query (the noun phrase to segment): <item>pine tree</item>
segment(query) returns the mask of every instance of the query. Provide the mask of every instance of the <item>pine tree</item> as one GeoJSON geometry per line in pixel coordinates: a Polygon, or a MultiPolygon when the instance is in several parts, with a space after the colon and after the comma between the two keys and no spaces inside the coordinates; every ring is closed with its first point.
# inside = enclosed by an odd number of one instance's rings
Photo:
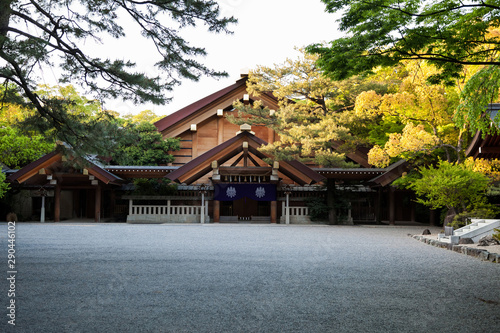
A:
{"type": "Polygon", "coordinates": [[[54,1],[1,0],[0,8],[0,78],[19,89],[19,95],[9,93],[10,84],[1,98],[4,103],[22,103],[37,111],[39,116],[45,118],[43,126],[49,126],[60,132],[76,150],[81,149],[83,141],[87,141],[87,145],[96,145],[101,142],[88,139],[86,132],[92,130],[92,126],[85,126],[76,123],[74,117],[67,115],[68,102],[55,97],[41,96],[36,91],[37,81],[33,71],[40,66],[55,66],[55,58],[60,57],[61,83],[71,83],[87,88],[99,98],[123,98],[137,103],[148,102],[163,104],[170,99],[164,95],[184,79],[196,80],[203,75],[219,77],[227,74],[207,68],[194,58],[207,54],[203,48],[192,46],[182,38],[179,30],[185,27],[194,27],[204,23],[209,31],[229,33],[228,25],[237,22],[234,18],[220,17],[219,7],[214,0],[160,0],[156,1],[80,0],[54,1]],[[102,37],[125,38],[128,27],[122,25],[122,18],[129,18],[144,37],[151,41],[158,51],[157,67],[159,76],[151,77],[136,70],[136,64],[128,60],[103,59],[90,55],[85,48],[85,40],[100,41],[102,37]]]}

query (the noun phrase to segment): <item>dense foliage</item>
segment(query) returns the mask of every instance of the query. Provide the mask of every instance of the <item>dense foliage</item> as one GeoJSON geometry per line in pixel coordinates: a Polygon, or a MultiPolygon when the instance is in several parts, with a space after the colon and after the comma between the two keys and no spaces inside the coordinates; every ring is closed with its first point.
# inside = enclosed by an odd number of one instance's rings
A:
{"type": "Polygon", "coordinates": [[[468,210],[484,203],[486,191],[490,183],[490,179],[486,175],[473,171],[473,164],[458,164],[445,161],[441,161],[437,167],[433,166],[425,167],[420,168],[421,178],[414,181],[410,186],[416,193],[419,197],[417,201],[434,209],[445,207],[450,209],[453,208],[460,212],[468,210]]]}
{"type": "MultiPolygon", "coordinates": [[[[391,123],[396,119],[403,127],[386,128],[386,140],[377,142],[372,141],[375,145],[368,154],[370,163],[383,168],[395,160],[403,158],[414,164],[422,164],[431,162],[440,157],[450,162],[463,160],[463,151],[467,143],[466,139],[468,132],[466,123],[459,127],[453,122],[456,109],[459,103],[460,85],[446,86],[441,84],[429,85],[427,79],[437,72],[436,68],[423,61],[404,61],[397,68],[405,72],[398,87],[392,92],[382,95],[369,91],[361,93],[357,98],[355,110],[360,117],[364,116],[373,119],[379,119],[379,123],[384,124],[388,119],[391,123]]],[[[377,128],[376,124],[372,126],[373,130],[377,128]]]]}
{"type": "Polygon", "coordinates": [[[46,140],[45,137],[39,134],[28,135],[24,135],[14,128],[10,127],[0,127],[0,162],[13,169],[18,169],[39,158],[48,153],[54,149],[54,144],[46,140]]]}
{"type": "MultiPolygon", "coordinates": [[[[74,157],[84,157],[97,154],[106,162],[124,165],[154,165],[167,164],[173,161],[173,157],[170,152],[179,149],[179,140],[170,138],[164,139],[151,122],[159,117],[148,109],[135,115],[128,115],[121,118],[118,113],[102,110],[100,103],[94,100],[89,100],[77,92],[72,85],[55,87],[41,86],[36,92],[41,96],[53,96],[56,100],[65,101],[66,115],[75,119],[77,124],[81,125],[81,131],[86,127],[94,127],[87,135],[89,139],[103,142],[99,145],[104,149],[95,150],[92,146],[80,142],[77,151],[86,153],[75,155],[75,147],[59,144],[58,149],[68,150],[65,153],[74,157]]],[[[52,129],[43,117],[39,117],[31,110],[21,108],[15,105],[6,104],[0,108],[0,140],[0,161],[12,169],[20,168],[55,149],[55,141],[67,143],[77,138],[76,134],[70,137],[71,133],[62,133],[52,129]],[[36,127],[32,123],[35,119],[40,123],[36,127]],[[43,132],[37,131],[41,128],[45,128],[43,132]]]]}
{"type": "Polygon", "coordinates": [[[5,181],[6,177],[4,173],[2,172],[0,172],[0,199],[4,197],[5,193],[7,192],[9,188],[9,183],[8,185],[5,181]]]}
{"type": "Polygon", "coordinates": [[[299,159],[305,161],[312,160],[318,165],[333,167],[354,167],[358,165],[345,158],[349,153],[353,153],[358,146],[364,145],[368,142],[358,132],[363,129],[360,120],[353,117],[353,109],[356,98],[362,91],[371,90],[384,94],[388,89],[388,82],[380,82],[375,78],[354,78],[338,82],[324,76],[315,64],[317,57],[303,52],[301,57],[294,60],[288,59],[282,64],[271,67],[260,66],[250,73],[247,88],[252,95],[257,96],[270,92],[278,99],[279,110],[272,110],[257,101],[251,105],[236,102],[235,106],[240,112],[240,117],[227,117],[231,121],[238,124],[246,123],[271,127],[279,136],[279,140],[260,149],[273,156],[277,160],[299,159]]]}
{"type": "Polygon", "coordinates": [[[112,164],[123,165],[164,165],[173,162],[174,158],[169,152],[180,149],[180,141],[172,138],[163,139],[161,135],[153,124],[146,122],[130,123],[122,128],[122,134],[118,139],[116,148],[111,155],[112,164]]]}
{"type": "Polygon", "coordinates": [[[335,79],[339,80],[368,71],[379,66],[394,66],[402,60],[426,60],[441,70],[428,79],[433,82],[447,81],[451,78],[458,78],[462,76],[465,65],[500,65],[498,59],[500,48],[500,33],[491,30],[500,26],[500,3],[496,0],[485,1],[473,0],[464,2],[451,0],[426,1],[419,0],[322,0],[326,5],[326,10],[331,13],[341,12],[340,29],[346,33],[344,37],[336,39],[328,45],[317,44],[309,46],[308,51],[320,55],[318,65],[335,79]]]}
{"type": "Polygon", "coordinates": [[[140,178],[134,180],[134,189],[132,192],[133,195],[161,196],[166,196],[175,194],[177,189],[177,184],[173,183],[169,180],[164,178],[156,179],[148,179],[140,178]]]}

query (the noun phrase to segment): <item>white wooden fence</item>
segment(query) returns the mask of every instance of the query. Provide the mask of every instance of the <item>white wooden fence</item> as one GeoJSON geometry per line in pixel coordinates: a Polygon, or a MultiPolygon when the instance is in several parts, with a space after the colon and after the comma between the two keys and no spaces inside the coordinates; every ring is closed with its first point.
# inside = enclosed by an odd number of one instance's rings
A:
{"type": "Polygon", "coordinates": [[[133,203],[133,199],[129,199],[129,213],[127,217],[127,222],[130,223],[200,223],[203,215],[204,219],[203,223],[208,222],[209,221],[208,212],[208,202],[205,202],[204,210],[204,214],[202,214],[202,206],[186,205],[172,205],[170,200],[167,201],[167,205],[138,205],[133,203]]]}
{"type": "Polygon", "coordinates": [[[289,206],[287,211],[286,202],[282,202],[282,215],[280,219],[280,223],[287,223],[287,214],[289,214],[289,220],[288,218],[289,223],[298,224],[311,223],[309,215],[309,208],[306,206],[289,206]]]}

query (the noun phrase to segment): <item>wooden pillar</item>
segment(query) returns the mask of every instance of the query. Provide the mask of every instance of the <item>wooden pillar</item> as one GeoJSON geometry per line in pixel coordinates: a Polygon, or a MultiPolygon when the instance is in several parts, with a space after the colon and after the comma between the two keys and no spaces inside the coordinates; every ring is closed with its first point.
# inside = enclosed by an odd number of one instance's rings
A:
{"type": "Polygon", "coordinates": [[[270,206],[271,212],[271,223],[276,223],[277,221],[277,201],[271,201],[271,208],[270,206]]]}
{"type": "Polygon", "coordinates": [[[60,203],[61,191],[61,187],[58,183],[55,188],[54,199],[54,222],[60,222],[60,203]]]}
{"type": "Polygon", "coordinates": [[[378,190],[375,205],[375,219],[377,224],[380,224],[381,222],[381,214],[382,196],[382,187],[379,187],[378,190]]]}
{"type": "Polygon", "coordinates": [[[219,223],[220,221],[220,201],[218,200],[214,200],[213,203],[213,219],[214,223],[219,223]]]}
{"type": "Polygon", "coordinates": [[[97,185],[96,189],[95,198],[95,222],[100,222],[101,220],[101,196],[102,190],[100,185],[97,185]]]}
{"type": "Polygon", "coordinates": [[[327,179],[327,204],[329,208],[329,224],[337,224],[337,212],[335,208],[335,179],[329,179],[331,178],[327,179]]]}
{"type": "Polygon", "coordinates": [[[110,216],[108,217],[114,218],[115,216],[116,194],[114,190],[112,189],[110,192],[110,216]]]}
{"type": "Polygon", "coordinates": [[[391,186],[389,188],[389,223],[390,225],[394,225],[395,223],[395,188],[391,186]]]}

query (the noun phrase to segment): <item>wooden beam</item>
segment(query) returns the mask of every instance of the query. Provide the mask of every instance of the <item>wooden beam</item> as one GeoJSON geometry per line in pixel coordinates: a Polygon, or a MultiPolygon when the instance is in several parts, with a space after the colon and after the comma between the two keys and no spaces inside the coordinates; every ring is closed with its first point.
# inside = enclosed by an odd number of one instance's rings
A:
{"type": "Polygon", "coordinates": [[[236,162],[233,162],[231,166],[234,167],[236,167],[241,160],[243,159],[244,155],[245,154],[241,154],[235,161],[236,162]]]}
{"type": "Polygon", "coordinates": [[[250,161],[255,165],[253,166],[260,167],[260,164],[250,155],[252,154],[248,154],[248,158],[250,159],[250,161]]]}
{"type": "Polygon", "coordinates": [[[499,154],[500,152],[500,147],[497,147],[487,146],[485,147],[479,147],[479,154],[487,154],[492,153],[499,154]]]}

